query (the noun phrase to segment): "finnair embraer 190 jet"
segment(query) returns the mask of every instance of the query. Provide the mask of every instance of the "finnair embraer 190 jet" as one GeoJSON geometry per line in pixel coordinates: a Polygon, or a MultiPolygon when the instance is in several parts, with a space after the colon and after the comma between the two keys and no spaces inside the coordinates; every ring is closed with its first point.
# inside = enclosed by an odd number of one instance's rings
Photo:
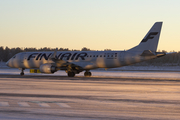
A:
{"type": "Polygon", "coordinates": [[[126,51],[65,51],[57,51],[57,50],[49,52],[23,52],[19,53],[14,56],[6,63],[9,67],[22,69],[20,75],[24,75],[24,69],[35,69],[35,70],[39,69],[40,72],[43,73],[51,74],[59,70],[65,70],[69,77],[73,77],[81,72],[84,71],[84,76],[91,76],[91,72],[90,71],[91,69],[102,68],[112,68],[130,65],[133,64],[152,59],[166,55],[166,53],[160,52],[156,52],[159,39],[162,25],[162,22],[156,22],[149,31],[140,43],[140,44],[126,51]]]}

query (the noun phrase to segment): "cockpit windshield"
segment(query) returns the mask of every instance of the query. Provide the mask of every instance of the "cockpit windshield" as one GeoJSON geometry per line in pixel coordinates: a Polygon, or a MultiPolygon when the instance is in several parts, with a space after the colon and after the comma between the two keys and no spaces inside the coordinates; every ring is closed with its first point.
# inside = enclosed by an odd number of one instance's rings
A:
{"type": "Polygon", "coordinates": [[[16,54],[15,56],[12,57],[15,58],[16,58],[16,54]]]}

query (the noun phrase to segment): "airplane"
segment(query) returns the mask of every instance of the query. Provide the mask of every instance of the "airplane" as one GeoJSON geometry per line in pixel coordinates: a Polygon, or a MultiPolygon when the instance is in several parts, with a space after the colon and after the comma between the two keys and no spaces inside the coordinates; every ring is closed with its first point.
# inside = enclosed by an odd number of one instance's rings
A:
{"type": "Polygon", "coordinates": [[[89,77],[93,74],[89,70],[100,68],[106,68],[104,69],[119,67],[125,66],[141,62],[148,60],[153,59],[164,56],[167,54],[163,52],[156,52],[159,39],[162,25],[163,22],[156,22],[145,36],[141,42],[140,43],[140,44],[126,51],[72,51],[59,51],[56,49],[55,51],[35,52],[22,52],[15,55],[10,59],[7,61],[6,65],[13,68],[17,68],[21,69],[21,71],[20,75],[24,75],[24,70],[27,69],[33,69],[36,71],[40,71],[41,73],[52,74],[58,71],[59,70],[65,70],[68,76],[69,77],[73,77],[83,71],[85,71],[83,76],[89,77]]]}

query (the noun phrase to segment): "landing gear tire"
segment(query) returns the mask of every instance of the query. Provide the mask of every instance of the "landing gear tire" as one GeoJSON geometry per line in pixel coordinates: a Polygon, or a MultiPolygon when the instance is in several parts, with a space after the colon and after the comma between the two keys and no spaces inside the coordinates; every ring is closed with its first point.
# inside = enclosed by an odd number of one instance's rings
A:
{"type": "Polygon", "coordinates": [[[91,72],[85,72],[84,75],[85,77],[89,77],[93,75],[92,74],[91,72]]]}
{"type": "Polygon", "coordinates": [[[68,77],[74,77],[75,75],[75,73],[73,72],[68,72],[68,77]]]}
{"type": "Polygon", "coordinates": [[[23,76],[24,74],[24,72],[21,72],[20,75],[23,76]]]}
{"type": "Polygon", "coordinates": [[[20,75],[23,76],[24,74],[24,68],[22,68],[21,71],[20,75]]]}

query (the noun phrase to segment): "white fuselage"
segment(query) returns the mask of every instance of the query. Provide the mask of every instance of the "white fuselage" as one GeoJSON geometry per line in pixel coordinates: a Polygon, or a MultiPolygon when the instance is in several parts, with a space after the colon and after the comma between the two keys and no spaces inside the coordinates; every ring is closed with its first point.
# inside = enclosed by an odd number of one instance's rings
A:
{"type": "MultiPolygon", "coordinates": [[[[57,62],[55,66],[60,67],[64,64],[71,63],[71,64],[75,64],[81,67],[85,70],[89,69],[104,68],[110,68],[119,67],[136,63],[144,61],[149,59],[156,58],[156,56],[145,56],[147,57],[141,56],[142,53],[135,52],[119,51],[65,51],[57,51],[56,57],[57,57],[60,62],[57,62]]],[[[17,54],[8,61],[7,64],[8,66],[16,68],[38,68],[43,64],[49,63],[54,64],[54,63],[50,58],[50,56],[54,53],[52,52],[22,52],[17,54]]]]}

